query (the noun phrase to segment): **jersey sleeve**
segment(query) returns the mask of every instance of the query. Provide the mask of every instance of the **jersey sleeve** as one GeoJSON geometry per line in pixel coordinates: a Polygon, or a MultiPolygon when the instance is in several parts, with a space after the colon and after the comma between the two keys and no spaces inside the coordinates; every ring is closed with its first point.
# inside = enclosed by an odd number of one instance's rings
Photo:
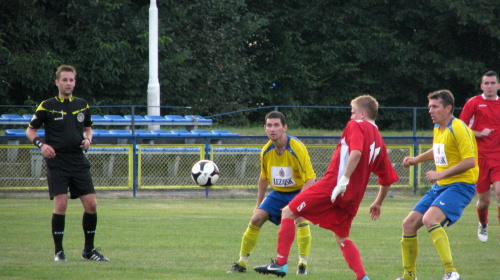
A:
{"type": "MultiPolygon", "coordinates": [[[[377,175],[379,184],[382,186],[388,186],[393,184],[399,180],[399,177],[388,157],[387,152],[385,152],[383,157],[377,169],[372,172],[376,175],[377,175]]],[[[386,149],[385,145],[383,148],[386,149]]]]}
{"type": "Polygon", "coordinates": [[[349,147],[349,153],[354,150],[358,150],[362,152],[363,150],[365,140],[364,137],[365,137],[357,121],[353,120],[348,123],[348,124],[345,130],[344,129],[344,134],[346,137],[346,142],[349,147]]]}
{"type": "Polygon", "coordinates": [[[462,160],[468,158],[476,158],[476,150],[474,145],[474,141],[472,131],[467,127],[465,123],[461,121],[456,121],[458,122],[453,123],[453,129],[455,132],[455,138],[457,142],[459,150],[462,160]]]}
{"type": "Polygon", "coordinates": [[[90,108],[88,104],[86,104],[85,116],[84,123],[84,127],[91,127],[93,126],[93,122],[91,116],[91,112],[90,108]]]}
{"type": "Polygon", "coordinates": [[[301,162],[302,172],[302,178],[304,182],[310,179],[316,179],[316,175],[307,149],[303,143],[302,142],[300,143],[301,149],[301,155],[299,159],[300,164],[301,162]]]}
{"type": "Polygon", "coordinates": [[[35,129],[39,129],[43,124],[45,120],[45,113],[47,112],[45,108],[43,107],[45,102],[42,102],[37,108],[33,118],[32,119],[29,124],[29,127],[35,129]]]}
{"type": "Polygon", "coordinates": [[[265,152],[265,148],[263,148],[260,154],[260,164],[261,178],[264,180],[268,180],[266,163],[264,157],[265,152]]]}
{"type": "Polygon", "coordinates": [[[473,99],[470,99],[464,106],[461,113],[459,118],[467,125],[470,126],[470,122],[474,113],[474,108],[475,108],[473,99]]]}

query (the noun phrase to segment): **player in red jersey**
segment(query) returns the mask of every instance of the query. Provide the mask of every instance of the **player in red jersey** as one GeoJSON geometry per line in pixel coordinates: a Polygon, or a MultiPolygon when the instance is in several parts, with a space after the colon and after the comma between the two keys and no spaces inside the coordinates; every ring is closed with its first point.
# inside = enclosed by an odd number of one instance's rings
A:
{"type": "Polygon", "coordinates": [[[479,157],[479,178],[475,188],[478,195],[478,201],[476,205],[479,219],[478,232],[478,237],[481,242],[486,242],[488,238],[487,228],[488,226],[488,209],[491,197],[490,186],[493,185],[498,206],[498,217],[500,225],[500,122],[500,101],[498,95],[498,91],[500,87],[498,74],[492,71],[489,71],[482,75],[480,87],[483,93],[473,97],[467,101],[461,113],[460,118],[472,129],[477,141],[479,157]]]}
{"type": "Polygon", "coordinates": [[[254,268],[259,273],[286,276],[288,256],[295,234],[294,220],[298,217],[302,217],[321,227],[332,231],[336,242],[340,248],[349,267],[355,272],[357,280],[368,280],[357,247],[349,238],[352,221],[356,215],[366,189],[371,172],[376,173],[381,187],[377,197],[370,207],[370,214],[373,221],[380,216],[382,204],[392,184],[396,182],[399,178],[389,160],[385,144],[375,124],[375,120],[378,112],[378,102],[372,97],[368,95],[363,95],[352,100],[351,118],[344,130],[324,177],[299,194],[283,209],[281,226],[278,234],[277,259],[270,264],[254,268]]]}

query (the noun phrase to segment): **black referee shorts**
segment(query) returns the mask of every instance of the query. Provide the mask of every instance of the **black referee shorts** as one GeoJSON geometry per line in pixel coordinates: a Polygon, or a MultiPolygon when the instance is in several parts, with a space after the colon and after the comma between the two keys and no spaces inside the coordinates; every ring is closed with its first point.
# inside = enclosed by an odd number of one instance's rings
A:
{"type": "Polygon", "coordinates": [[[53,169],[48,168],[47,173],[47,177],[49,189],[49,194],[51,201],[56,195],[63,194],[67,194],[69,189],[71,199],[75,199],[81,196],[93,193],[95,193],[94,187],[91,174],[90,169],[73,170],[53,169]]]}

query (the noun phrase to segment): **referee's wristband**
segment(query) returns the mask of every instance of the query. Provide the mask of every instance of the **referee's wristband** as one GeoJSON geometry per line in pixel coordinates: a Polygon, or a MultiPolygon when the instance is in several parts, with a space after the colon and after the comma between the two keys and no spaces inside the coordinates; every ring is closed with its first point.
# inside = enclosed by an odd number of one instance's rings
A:
{"type": "Polygon", "coordinates": [[[41,148],[44,144],[43,140],[39,137],[35,137],[33,140],[33,145],[38,146],[36,147],[41,148]]]}

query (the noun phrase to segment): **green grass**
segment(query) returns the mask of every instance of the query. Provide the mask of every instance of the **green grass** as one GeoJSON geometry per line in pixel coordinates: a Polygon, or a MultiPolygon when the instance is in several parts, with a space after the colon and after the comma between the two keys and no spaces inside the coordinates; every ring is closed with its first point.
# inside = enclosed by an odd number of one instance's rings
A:
{"type": "MultiPolygon", "coordinates": [[[[57,263],[53,261],[53,245],[50,230],[50,222],[53,205],[47,198],[17,197],[7,195],[0,196],[0,249],[0,279],[7,279],[238,279],[275,279],[275,277],[256,274],[251,268],[269,262],[269,258],[276,256],[277,227],[270,223],[264,225],[257,245],[250,259],[248,274],[242,275],[229,275],[225,273],[238,258],[241,237],[247,225],[255,205],[255,198],[164,199],[160,198],[99,198],[98,223],[95,246],[102,247],[101,252],[112,260],[108,263],[95,263],[80,259],[83,237],[81,226],[82,209],[79,201],[69,201],[64,241],[67,263],[57,263]]],[[[367,272],[371,280],[394,279],[402,274],[400,243],[401,237],[401,222],[420,197],[387,197],[381,217],[377,222],[369,220],[368,207],[375,197],[368,195],[362,204],[351,229],[351,238],[359,248],[367,272]]],[[[463,279],[494,279],[498,273],[498,261],[500,257],[500,247],[498,243],[498,223],[491,216],[490,239],[486,244],[479,243],[476,236],[477,221],[474,207],[468,206],[460,222],[446,230],[450,241],[455,264],[463,279]]],[[[308,274],[304,279],[354,279],[354,275],[345,262],[329,231],[313,226],[312,231],[313,237],[308,274]]],[[[441,279],[444,272],[439,258],[426,231],[422,228],[419,232],[420,252],[417,267],[418,279],[441,279]]],[[[295,274],[295,264],[297,260],[297,245],[293,244],[289,262],[291,271],[287,278],[299,279],[295,274]]]]}

